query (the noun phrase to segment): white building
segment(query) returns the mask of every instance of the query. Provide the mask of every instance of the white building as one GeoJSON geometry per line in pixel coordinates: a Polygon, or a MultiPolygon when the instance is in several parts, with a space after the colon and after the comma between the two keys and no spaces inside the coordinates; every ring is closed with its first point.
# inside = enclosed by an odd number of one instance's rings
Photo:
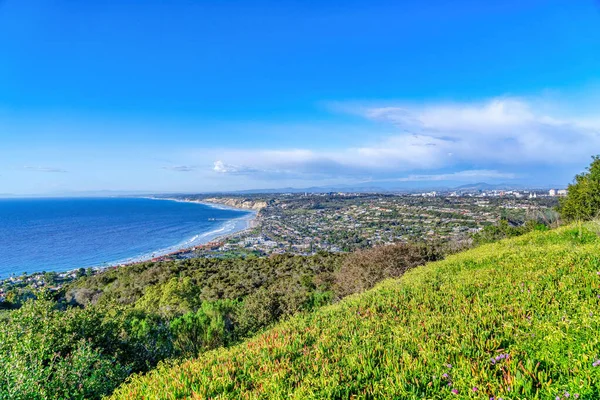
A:
{"type": "Polygon", "coordinates": [[[550,189],[549,192],[549,196],[556,196],[556,190],[554,189],[550,189]]]}

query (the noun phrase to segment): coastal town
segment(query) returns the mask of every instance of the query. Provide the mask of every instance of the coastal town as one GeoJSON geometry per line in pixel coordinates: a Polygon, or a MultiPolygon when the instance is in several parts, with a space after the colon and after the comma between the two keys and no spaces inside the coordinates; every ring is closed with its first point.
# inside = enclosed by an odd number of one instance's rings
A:
{"type": "MultiPolygon", "coordinates": [[[[558,217],[554,208],[565,191],[552,189],[547,191],[508,190],[432,192],[404,194],[376,193],[305,193],[260,194],[242,196],[228,195],[182,195],[169,197],[179,201],[196,202],[253,211],[255,218],[249,219],[246,229],[217,238],[207,243],[175,251],[146,260],[154,262],[201,257],[242,257],[250,255],[261,256],[286,253],[308,255],[323,251],[336,253],[401,242],[436,241],[460,245],[487,225],[497,224],[502,218],[514,225],[519,225],[530,219],[549,225],[555,223],[558,217]]],[[[93,275],[122,265],[111,265],[63,272],[43,272],[10,277],[0,281],[0,306],[4,301],[25,300],[36,290],[60,291],[67,284],[84,275],[93,275]]]]}
{"type": "Polygon", "coordinates": [[[95,274],[101,271],[101,269],[86,268],[81,268],[63,272],[41,272],[30,274],[24,274],[17,276],[12,276],[0,281],[0,310],[4,303],[10,304],[15,303],[21,303],[30,298],[34,298],[34,292],[41,291],[48,291],[49,293],[58,292],[67,284],[78,278],[95,274]]]}
{"type": "Polygon", "coordinates": [[[363,248],[400,242],[431,240],[446,242],[468,241],[470,236],[486,226],[495,224],[504,219],[517,226],[528,220],[533,220],[550,225],[556,222],[557,214],[553,209],[558,203],[557,198],[567,191],[554,189],[549,191],[509,190],[430,192],[406,194],[368,193],[303,193],[268,195],[255,195],[235,198],[231,196],[183,196],[183,200],[222,204],[258,211],[251,227],[245,230],[214,241],[191,251],[178,253],[175,257],[218,256],[231,253],[264,255],[288,253],[307,255],[320,251],[345,252],[363,248]]]}

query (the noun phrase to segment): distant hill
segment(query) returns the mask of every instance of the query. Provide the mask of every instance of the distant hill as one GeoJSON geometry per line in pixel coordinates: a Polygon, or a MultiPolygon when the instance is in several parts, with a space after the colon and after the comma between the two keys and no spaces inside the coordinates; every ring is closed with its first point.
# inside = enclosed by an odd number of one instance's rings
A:
{"type": "Polygon", "coordinates": [[[354,192],[361,193],[384,192],[388,191],[387,189],[369,184],[371,185],[328,186],[300,188],[293,188],[289,187],[285,188],[261,189],[245,190],[232,192],[235,193],[243,194],[278,193],[318,193],[341,192],[354,192]]]}
{"type": "Polygon", "coordinates": [[[398,280],[387,281],[372,290],[311,313],[294,317],[235,347],[208,352],[196,359],[162,367],[146,375],[136,377],[115,392],[113,399],[221,398],[225,399],[254,398],[304,398],[501,399],[600,398],[600,315],[598,308],[600,242],[597,223],[580,226],[570,226],[547,232],[538,232],[480,247],[410,271],[398,280]]]}
{"type": "Polygon", "coordinates": [[[523,185],[503,183],[495,184],[490,184],[483,182],[472,184],[467,184],[455,187],[454,190],[468,191],[491,190],[522,190],[527,188],[523,185]]]}
{"type": "Polygon", "coordinates": [[[435,182],[429,181],[413,182],[385,181],[374,181],[348,185],[323,186],[302,188],[294,188],[290,187],[284,188],[258,189],[230,192],[239,194],[282,193],[325,193],[332,192],[375,193],[410,193],[428,191],[462,191],[466,192],[470,191],[491,190],[520,190],[527,189],[527,186],[518,184],[506,183],[491,184],[483,182],[458,185],[458,182],[435,182]]]}

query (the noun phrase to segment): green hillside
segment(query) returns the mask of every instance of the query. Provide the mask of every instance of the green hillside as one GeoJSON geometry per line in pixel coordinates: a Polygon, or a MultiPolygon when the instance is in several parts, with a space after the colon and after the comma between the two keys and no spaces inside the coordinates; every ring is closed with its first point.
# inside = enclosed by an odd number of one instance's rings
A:
{"type": "Polygon", "coordinates": [[[114,393],[113,398],[171,399],[180,398],[358,398],[443,399],[447,398],[510,399],[600,398],[600,251],[597,224],[589,223],[582,226],[573,225],[548,232],[536,232],[520,237],[480,247],[410,271],[398,280],[386,281],[374,289],[313,313],[296,316],[257,337],[231,348],[210,351],[196,359],[173,366],[164,365],[146,376],[137,376],[114,393]]]}

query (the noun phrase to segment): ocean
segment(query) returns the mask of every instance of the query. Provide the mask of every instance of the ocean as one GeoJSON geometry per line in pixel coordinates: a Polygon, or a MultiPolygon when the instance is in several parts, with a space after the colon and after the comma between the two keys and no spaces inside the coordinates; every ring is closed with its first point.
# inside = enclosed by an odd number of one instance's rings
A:
{"type": "Polygon", "coordinates": [[[76,199],[0,199],[0,279],[15,275],[45,271],[65,271],[82,267],[100,267],[150,258],[184,248],[208,242],[216,237],[246,228],[252,212],[177,201],[136,198],[80,198],[76,199]]]}

